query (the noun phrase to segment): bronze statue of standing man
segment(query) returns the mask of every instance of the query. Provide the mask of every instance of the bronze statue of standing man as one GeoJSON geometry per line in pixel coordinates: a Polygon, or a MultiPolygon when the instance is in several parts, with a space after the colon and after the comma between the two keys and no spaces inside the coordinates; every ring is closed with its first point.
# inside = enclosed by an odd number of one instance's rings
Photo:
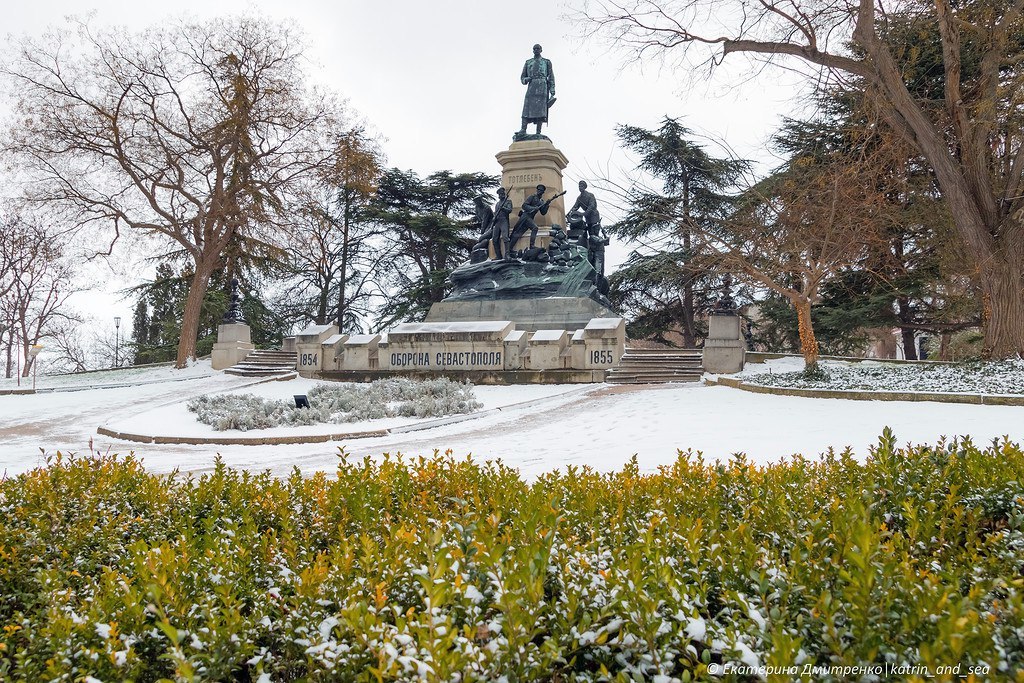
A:
{"type": "Polygon", "coordinates": [[[536,134],[541,135],[542,125],[548,121],[548,111],[555,101],[555,84],[551,60],[541,57],[542,46],[536,43],[533,47],[533,58],[526,61],[521,76],[521,82],[527,86],[522,115],[522,127],[514,138],[521,139],[526,136],[526,128],[529,123],[536,123],[536,134]]]}

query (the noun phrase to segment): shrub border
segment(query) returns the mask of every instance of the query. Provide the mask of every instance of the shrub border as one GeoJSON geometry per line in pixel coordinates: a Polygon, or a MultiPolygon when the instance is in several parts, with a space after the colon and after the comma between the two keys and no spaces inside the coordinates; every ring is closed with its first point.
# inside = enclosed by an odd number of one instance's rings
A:
{"type": "Polygon", "coordinates": [[[856,390],[840,390],[808,389],[792,387],[777,387],[745,383],[739,379],[721,376],[716,379],[704,379],[706,385],[720,385],[756,393],[812,398],[859,400],[867,400],[950,403],[984,405],[1024,406],[1024,396],[1016,396],[997,394],[973,394],[930,392],[903,392],[856,390]]]}

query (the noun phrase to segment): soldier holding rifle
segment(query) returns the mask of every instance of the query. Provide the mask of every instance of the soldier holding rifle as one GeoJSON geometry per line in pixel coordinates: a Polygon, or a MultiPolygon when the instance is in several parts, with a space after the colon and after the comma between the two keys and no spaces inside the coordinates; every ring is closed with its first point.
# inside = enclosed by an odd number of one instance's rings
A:
{"type": "Polygon", "coordinates": [[[529,230],[530,234],[529,248],[534,248],[537,235],[539,229],[534,219],[538,212],[545,216],[552,201],[567,193],[563,191],[547,200],[543,200],[543,195],[546,190],[545,186],[541,184],[536,186],[536,193],[527,197],[519,214],[520,217],[512,231],[510,239],[511,246],[514,247],[519,239],[529,230]]]}

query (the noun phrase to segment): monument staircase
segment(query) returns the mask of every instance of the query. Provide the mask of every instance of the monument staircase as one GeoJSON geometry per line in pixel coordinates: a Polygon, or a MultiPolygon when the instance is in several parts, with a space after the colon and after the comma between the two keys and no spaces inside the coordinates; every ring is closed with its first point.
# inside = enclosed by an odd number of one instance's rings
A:
{"type": "Polygon", "coordinates": [[[269,350],[255,350],[246,355],[242,361],[224,370],[225,374],[252,377],[266,377],[296,373],[297,355],[294,351],[269,350]]]}
{"type": "Polygon", "coordinates": [[[698,349],[649,349],[627,348],[621,358],[619,364],[607,372],[605,381],[614,384],[649,384],[675,382],[698,382],[703,374],[702,361],[702,352],[698,349]]]}

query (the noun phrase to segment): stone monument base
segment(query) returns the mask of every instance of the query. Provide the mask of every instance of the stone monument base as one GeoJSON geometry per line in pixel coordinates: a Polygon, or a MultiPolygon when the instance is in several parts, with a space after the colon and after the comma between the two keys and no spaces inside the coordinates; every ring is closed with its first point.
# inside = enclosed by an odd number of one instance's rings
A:
{"type": "Polygon", "coordinates": [[[469,322],[493,320],[505,320],[514,322],[516,329],[533,332],[539,330],[560,329],[572,331],[582,329],[594,318],[620,318],[618,314],[590,298],[580,297],[550,297],[544,298],[457,300],[447,300],[433,304],[426,318],[426,322],[469,322]]]}
{"type": "Polygon", "coordinates": [[[740,317],[734,314],[713,314],[709,318],[709,333],[704,346],[702,357],[702,365],[705,372],[716,374],[731,374],[741,371],[744,367],[746,344],[742,336],[740,317]]]}
{"type": "Polygon", "coordinates": [[[214,344],[211,354],[211,365],[213,370],[222,370],[235,365],[243,360],[255,348],[251,341],[251,331],[249,326],[243,323],[229,323],[218,326],[218,341],[214,344]]]}

